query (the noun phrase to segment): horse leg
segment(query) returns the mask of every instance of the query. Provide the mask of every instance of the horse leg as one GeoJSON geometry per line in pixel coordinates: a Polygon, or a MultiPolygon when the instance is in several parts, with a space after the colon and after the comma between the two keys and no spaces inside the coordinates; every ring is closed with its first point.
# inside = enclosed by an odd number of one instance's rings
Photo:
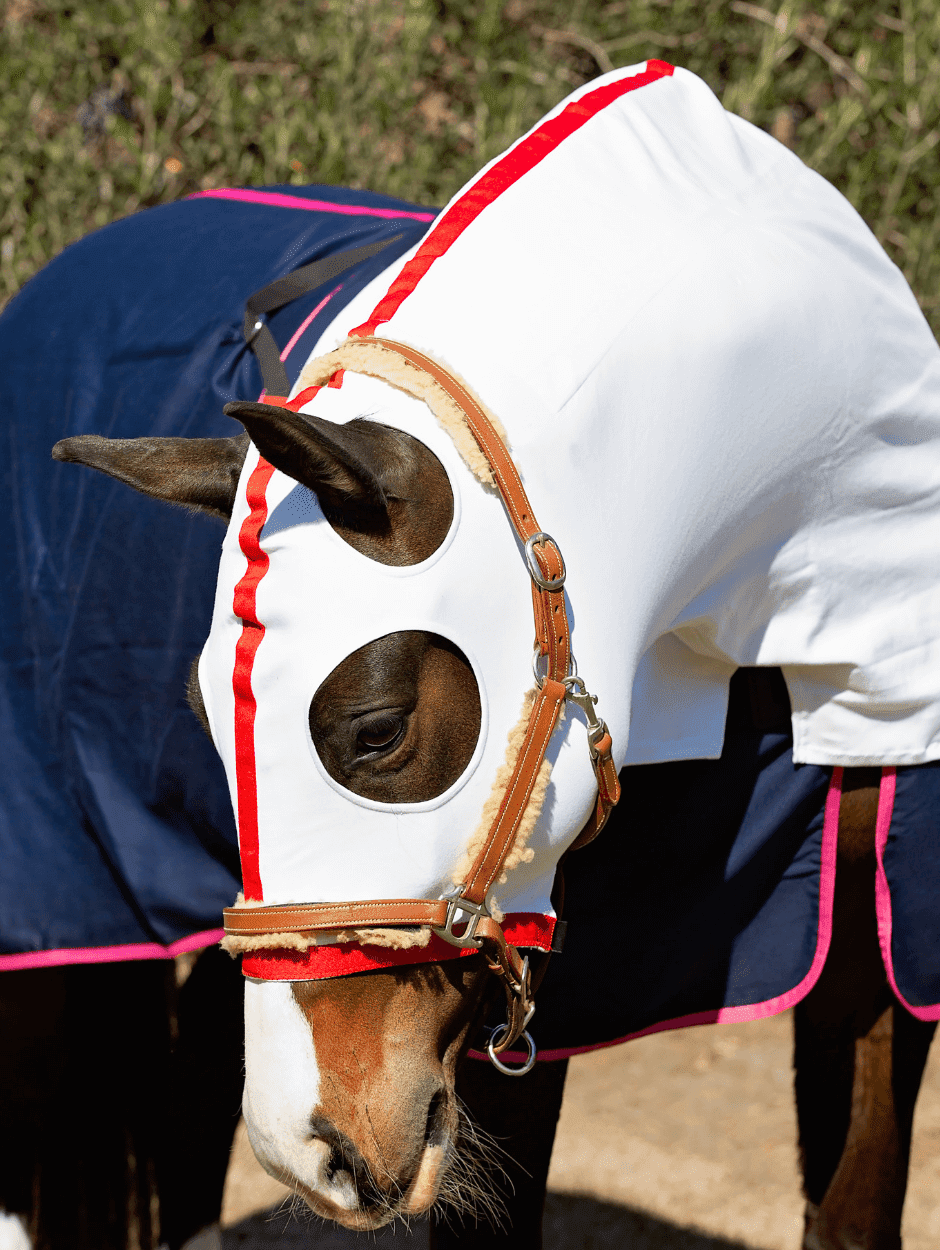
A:
{"type": "Polygon", "coordinates": [[[216,1237],[230,1152],[240,1110],[244,1078],[243,980],[239,963],[215,946],[201,952],[176,997],[176,1034],[171,1058],[164,1141],[159,1173],[161,1242],[171,1250],[177,1250],[208,1229],[207,1246],[216,1237]]]}
{"type": "Polygon", "coordinates": [[[795,1082],[800,1143],[807,1208],[804,1250],[899,1250],[901,1214],[905,1195],[914,1105],[935,1026],[917,1021],[895,1002],[887,983],[879,946],[874,906],[875,830],[880,769],[846,769],[843,782],[832,940],[829,955],[820,980],[795,1013],[795,1082]]]}
{"type": "Polygon", "coordinates": [[[496,1140],[500,1152],[494,1151],[494,1167],[490,1177],[482,1176],[483,1184],[494,1183],[501,1191],[507,1209],[498,1229],[483,1217],[463,1217],[455,1210],[432,1215],[430,1242],[431,1250],[447,1250],[454,1245],[466,1250],[512,1244],[513,1250],[542,1250],[542,1220],[548,1172],[567,1071],[567,1060],[537,1063],[531,1072],[518,1079],[503,1076],[490,1063],[467,1059],[458,1073],[456,1089],[473,1122],[496,1140]],[[502,1169],[506,1174],[500,1186],[498,1175],[502,1169]]]}
{"type": "Polygon", "coordinates": [[[130,962],[18,970],[2,974],[0,985],[0,1104],[4,1107],[1,1198],[8,1209],[25,1215],[29,1241],[37,1250],[155,1250],[159,1239],[152,1213],[156,1196],[154,1169],[169,1050],[166,1004],[166,969],[156,962],[130,962]]]}

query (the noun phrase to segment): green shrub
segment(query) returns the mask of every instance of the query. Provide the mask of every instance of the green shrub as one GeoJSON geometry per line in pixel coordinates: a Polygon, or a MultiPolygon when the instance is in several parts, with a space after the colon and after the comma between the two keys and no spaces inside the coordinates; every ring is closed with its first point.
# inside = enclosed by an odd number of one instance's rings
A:
{"type": "Polygon", "coordinates": [[[936,330],[940,322],[940,263],[937,256],[940,117],[940,9],[931,0],[905,0],[898,6],[823,0],[815,10],[797,1],[774,11],[743,0],[615,0],[605,5],[576,0],[210,0],[84,0],[80,7],[58,0],[6,0],[0,44],[5,89],[0,97],[0,297],[8,298],[33,272],[72,239],[119,216],[211,185],[325,182],[367,187],[429,204],[444,202],[464,180],[573,88],[602,70],[658,56],[686,66],[706,79],[726,106],[772,132],[845,192],[909,278],[936,330]]]}

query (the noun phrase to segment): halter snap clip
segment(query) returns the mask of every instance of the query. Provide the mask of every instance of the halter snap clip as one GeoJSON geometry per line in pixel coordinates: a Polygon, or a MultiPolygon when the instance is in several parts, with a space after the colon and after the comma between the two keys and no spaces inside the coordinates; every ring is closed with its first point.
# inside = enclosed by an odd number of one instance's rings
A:
{"type": "Polygon", "coordinates": [[[567,692],[567,699],[579,706],[585,714],[587,721],[587,735],[592,758],[597,758],[597,744],[608,732],[606,724],[596,713],[595,708],[597,697],[589,693],[582,678],[576,674],[562,679],[567,692]]]}

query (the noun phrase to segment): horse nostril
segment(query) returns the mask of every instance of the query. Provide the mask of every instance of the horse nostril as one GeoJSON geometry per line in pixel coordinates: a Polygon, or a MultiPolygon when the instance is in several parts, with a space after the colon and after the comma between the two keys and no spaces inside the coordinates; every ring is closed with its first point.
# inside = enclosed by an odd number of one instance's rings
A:
{"type": "Polygon", "coordinates": [[[320,1141],[329,1148],[329,1155],[323,1166],[323,1178],[329,1184],[339,1185],[350,1184],[362,1202],[372,1201],[377,1190],[368,1165],[356,1145],[323,1116],[313,1115],[310,1119],[310,1133],[312,1139],[320,1141]]]}
{"type": "Polygon", "coordinates": [[[325,1167],[325,1178],[331,1184],[334,1180],[338,1172],[346,1170],[346,1163],[343,1155],[340,1149],[335,1145],[331,1147],[329,1158],[325,1167]]]}
{"type": "Polygon", "coordinates": [[[446,1113],[446,1096],[444,1091],[440,1090],[432,1098],[429,1104],[424,1139],[426,1145],[438,1143],[443,1133],[446,1113]]]}

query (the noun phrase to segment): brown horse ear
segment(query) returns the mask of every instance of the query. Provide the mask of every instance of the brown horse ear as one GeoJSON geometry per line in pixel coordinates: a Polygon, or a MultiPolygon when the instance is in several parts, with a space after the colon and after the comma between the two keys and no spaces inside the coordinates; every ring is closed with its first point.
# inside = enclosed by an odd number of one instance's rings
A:
{"type": "Polygon", "coordinates": [[[262,403],[238,401],[225,405],[224,412],[244,425],[254,445],[269,463],[316,494],[325,513],[381,517],[387,515],[387,501],[383,481],[387,464],[392,457],[393,431],[376,423],[359,419],[343,425],[262,403]]]}
{"type": "Polygon", "coordinates": [[[248,434],[232,438],[200,439],[148,437],[126,440],[110,439],[95,435],[75,436],[59,441],[52,450],[52,457],[59,461],[77,463],[92,467],[150,496],[230,520],[239,478],[249,443],[248,434]]]}

